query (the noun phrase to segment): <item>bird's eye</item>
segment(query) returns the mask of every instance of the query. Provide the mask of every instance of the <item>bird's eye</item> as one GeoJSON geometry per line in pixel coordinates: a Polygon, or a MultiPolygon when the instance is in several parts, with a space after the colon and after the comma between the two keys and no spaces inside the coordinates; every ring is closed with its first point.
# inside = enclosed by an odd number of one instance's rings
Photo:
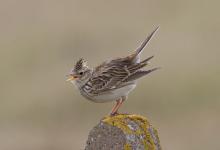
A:
{"type": "Polygon", "coordinates": [[[83,75],[83,72],[78,73],[81,75],[83,75]]]}

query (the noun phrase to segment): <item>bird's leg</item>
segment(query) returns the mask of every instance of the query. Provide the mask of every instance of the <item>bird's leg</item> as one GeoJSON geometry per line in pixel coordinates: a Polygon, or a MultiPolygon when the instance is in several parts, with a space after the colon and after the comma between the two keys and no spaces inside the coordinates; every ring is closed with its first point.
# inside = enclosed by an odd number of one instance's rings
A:
{"type": "Polygon", "coordinates": [[[118,110],[122,104],[123,102],[122,98],[121,100],[120,98],[118,105],[116,106],[114,114],[118,114],[118,110]]]}
{"type": "Polygon", "coordinates": [[[116,110],[118,106],[121,99],[118,99],[117,101],[116,99],[116,103],[112,109],[110,114],[113,115],[115,115],[116,114],[116,110]]]}
{"type": "Polygon", "coordinates": [[[114,115],[118,113],[118,110],[126,98],[127,97],[123,97],[118,100],[116,100],[116,104],[113,108],[111,112],[111,115],[114,115]]]}

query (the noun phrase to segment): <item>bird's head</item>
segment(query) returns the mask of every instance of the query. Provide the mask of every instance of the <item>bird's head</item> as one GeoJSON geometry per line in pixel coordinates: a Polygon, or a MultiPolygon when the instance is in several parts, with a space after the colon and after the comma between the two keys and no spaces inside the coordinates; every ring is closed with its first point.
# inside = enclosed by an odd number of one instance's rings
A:
{"type": "Polygon", "coordinates": [[[91,69],[89,69],[89,67],[87,65],[86,61],[82,58],[80,59],[79,59],[76,63],[74,67],[67,76],[68,76],[68,77],[67,81],[71,81],[71,82],[75,81],[82,82],[86,80],[90,77],[91,73],[91,69]]]}

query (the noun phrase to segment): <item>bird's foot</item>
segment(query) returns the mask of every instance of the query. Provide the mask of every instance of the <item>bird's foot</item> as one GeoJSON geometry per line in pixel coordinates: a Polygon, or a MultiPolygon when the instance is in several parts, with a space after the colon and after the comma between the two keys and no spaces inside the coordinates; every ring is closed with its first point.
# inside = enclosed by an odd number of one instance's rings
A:
{"type": "Polygon", "coordinates": [[[115,116],[120,114],[117,112],[112,112],[111,111],[110,116],[115,116]]]}

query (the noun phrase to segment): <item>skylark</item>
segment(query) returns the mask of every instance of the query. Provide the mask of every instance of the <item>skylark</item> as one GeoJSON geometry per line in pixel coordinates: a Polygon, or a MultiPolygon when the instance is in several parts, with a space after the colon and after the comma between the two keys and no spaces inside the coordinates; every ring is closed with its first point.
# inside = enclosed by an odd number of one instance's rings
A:
{"type": "Polygon", "coordinates": [[[160,27],[157,27],[142,43],[133,53],[126,57],[117,58],[112,60],[105,61],[100,65],[92,69],[87,66],[86,62],[82,58],[78,60],[74,67],[68,76],[70,78],[66,81],[71,81],[79,90],[82,96],[83,96],[89,100],[99,103],[103,103],[113,101],[117,101],[111,112],[111,116],[117,114],[119,108],[122,104],[127,98],[129,93],[135,88],[137,83],[137,79],[138,79],[158,69],[159,68],[155,68],[147,70],[142,69],[148,64],[149,60],[153,58],[153,56],[147,58],[141,61],[140,56],[143,49],[148,43],[158,29],[160,27]]]}

